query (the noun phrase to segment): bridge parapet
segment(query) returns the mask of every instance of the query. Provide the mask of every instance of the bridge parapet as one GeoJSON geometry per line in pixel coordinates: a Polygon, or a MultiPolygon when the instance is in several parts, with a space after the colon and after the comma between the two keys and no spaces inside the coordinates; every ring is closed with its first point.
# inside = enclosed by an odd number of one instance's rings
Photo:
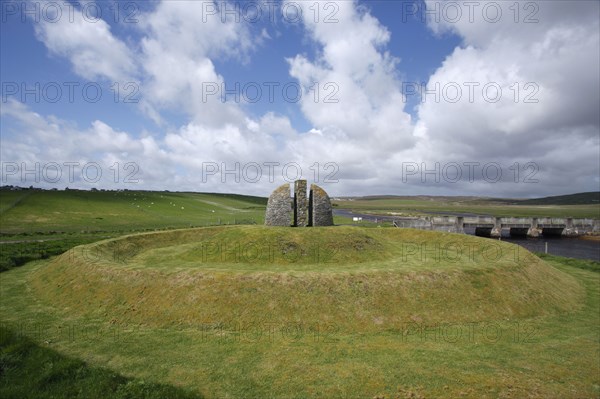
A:
{"type": "Polygon", "coordinates": [[[504,224],[531,224],[532,222],[532,218],[527,218],[519,217],[521,218],[513,217],[503,217],[499,219],[501,219],[501,223],[504,224]]]}
{"type": "Polygon", "coordinates": [[[434,224],[446,224],[450,225],[451,224],[455,224],[457,220],[457,218],[453,216],[436,216],[431,218],[431,222],[434,224]]]}
{"type": "Polygon", "coordinates": [[[395,227],[405,228],[426,229],[432,229],[432,222],[428,220],[424,219],[396,219],[393,223],[395,227]]]}
{"type": "Polygon", "coordinates": [[[533,226],[533,223],[532,218],[525,218],[507,217],[503,217],[502,219],[501,217],[499,222],[501,227],[514,228],[529,228],[533,226]]]}
{"type": "Polygon", "coordinates": [[[567,222],[568,221],[564,218],[538,218],[538,224],[549,225],[555,225],[560,226],[558,225],[566,226],[567,222]]]}
{"type": "Polygon", "coordinates": [[[596,223],[597,221],[596,220],[587,218],[582,218],[578,219],[572,219],[572,222],[573,226],[593,226],[595,221],[596,223]]]}
{"type": "Polygon", "coordinates": [[[463,217],[464,223],[473,224],[478,224],[476,223],[485,224],[494,224],[495,222],[495,218],[491,217],[483,216],[479,216],[475,217],[463,217]]]}

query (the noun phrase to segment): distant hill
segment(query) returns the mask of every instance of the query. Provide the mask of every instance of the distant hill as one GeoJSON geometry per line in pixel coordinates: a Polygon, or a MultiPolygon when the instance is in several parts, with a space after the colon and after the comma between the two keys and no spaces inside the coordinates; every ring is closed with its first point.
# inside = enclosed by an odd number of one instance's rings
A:
{"type": "Polygon", "coordinates": [[[15,234],[34,231],[42,233],[52,231],[69,232],[94,231],[136,231],[160,228],[177,228],[224,224],[263,224],[267,198],[234,194],[200,193],[157,191],[146,191],[60,190],[18,189],[0,188],[0,234],[15,234]]]}
{"type": "Polygon", "coordinates": [[[445,201],[462,201],[479,200],[484,197],[470,196],[443,196],[421,195],[413,195],[409,196],[397,195],[367,195],[369,196],[355,197],[362,200],[390,200],[388,199],[397,200],[404,200],[445,201]]]}
{"type": "Polygon", "coordinates": [[[579,193],[567,195],[555,196],[523,200],[516,200],[508,201],[512,204],[525,205],[577,205],[600,204],[600,192],[587,192],[583,193],[579,193]]]}
{"type": "Polygon", "coordinates": [[[395,195],[373,195],[357,197],[339,197],[340,200],[376,201],[385,200],[399,200],[449,202],[474,202],[478,202],[497,203],[515,205],[589,205],[600,204],[600,192],[585,192],[566,195],[528,199],[502,198],[492,198],[472,196],[440,196],[418,195],[407,196],[395,195]]]}

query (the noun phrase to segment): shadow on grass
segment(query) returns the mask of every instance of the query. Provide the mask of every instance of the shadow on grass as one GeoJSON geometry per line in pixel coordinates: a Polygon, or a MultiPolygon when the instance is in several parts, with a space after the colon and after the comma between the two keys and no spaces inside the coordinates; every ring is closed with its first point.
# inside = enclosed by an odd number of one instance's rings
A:
{"type": "Polygon", "coordinates": [[[187,399],[201,399],[202,397],[185,390],[168,385],[152,383],[125,377],[107,369],[90,366],[81,361],[64,356],[53,350],[42,347],[25,337],[19,336],[12,331],[4,327],[0,327],[0,397],[5,399],[12,398],[106,398],[129,399],[139,398],[150,399],[176,398],[187,399]]]}

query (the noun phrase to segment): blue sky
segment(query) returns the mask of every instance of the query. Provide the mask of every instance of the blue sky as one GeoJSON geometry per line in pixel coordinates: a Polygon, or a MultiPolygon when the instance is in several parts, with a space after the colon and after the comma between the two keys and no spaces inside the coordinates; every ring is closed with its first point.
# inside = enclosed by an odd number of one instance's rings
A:
{"type": "MultiPolygon", "coordinates": [[[[115,82],[104,80],[93,80],[102,86],[102,97],[98,102],[86,101],[82,92],[84,85],[90,82],[73,72],[68,60],[51,55],[34,34],[34,14],[41,20],[52,18],[51,7],[44,11],[41,5],[36,13],[34,6],[28,6],[32,13],[24,15],[28,20],[23,24],[21,11],[13,14],[13,9],[5,6],[2,27],[2,78],[4,82],[17,82],[35,90],[35,83],[42,85],[39,91],[41,98],[38,103],[34,94],[25,95],[20,89],[18,93],[6,95],[20,100],[24,98],[34,111],[74,120],[84,126],[94,119],[100,119],[120,129],[129,130],[153,129],[153,122],[140,113],[138,118],[131,118],[131,113],[137,111],[135,106],[125,106],[113,100],[116,90],[115,82]],[[60,95],[49,85],[47,96],[41,96],[44,86],[55,81],[65,92],[60,95]],[[68,93],[69,87],[62,82],[77,82],[80,86],[74,86],[74,102],[70,101],[68,93]],[[51,102],[57,96],[58,102],[51,102]]],[[[270,41],[259,47],[246,62],[228,59],[215,59],[215,65],[227,82],[239,82],[241,86],[250,82],[258,82],[265,91],[257,103],[248,105],[248,111],[256,116],[272,111],[285,114],[297,123],[301,129],[309,130],[311,126],[295,107],[288,107],[285,101],[270,102],[263,82],[295,82],[290,78],[285,58],[300,53],[313,54],[319,50],[304,38],[305,33],[298,24],[288,23],[287,17],[282,19],[282,12],[275,12],[273,17],[266,15],[255,23],[248,23],[255,31],[265,29],[272,34],[280,34],[282,39],[270,41]]],[[[436,36],[422,20],[421,14],[414,14],[406,8],[407,2],[395,1],[376,1],[360,4],[390,29],[392,37],[387,48],[390,53],[402,61],[397,71],[403,81],[425,83],[427,79],[460,42],[460,37],[451,33],[436,36]]],[[[110,26],[112,33],[127,38],[140,38],[135,21],[142,12],[152,10],[151,6],[141,2],[133,3],[129,1],[113,2],[96,2],[102,11],[98,14],[110,26]],[[116,17],[115,10],[119,10],[120,16],[116,17]]],[[[240,21],[250,20],[248,14],[252,9],[245,2],[236,2],[240,12],[240,21]]],[[[419,100],[417,96],[409,96],[407,111],[414,116],[419,100]]],[[[69,7],[60,7],[61,12],[67,15],[69,7]]],[[[329,9],[320,11],[325,15],[335,12],[329,9]]],[[[262,5],[261,10],[266,14],[270,8],[262,5]]],[[[90,96],[95,99],[95,91],[90,87],[90,96]]],[[[16,6],[23,7],[24,2],[12,2],[16,6]]],[[[135,91],[120,89],[129,95],[135,91]]],[[[235,83],[225,86],[234,90],[235,83]]],[[[139,99],[139,92],[130,99],[139,99]]],[[[180,124],[184,119],[174,119],[180,124]]],[[[90,8],[90,13],[95,12],[96,8],[90,8]]]]}
{"type": "Polygon", "coordinates": [[[290,178],[285,164],[300,165],[303,177],[321,184],[334,195],[399,194],[481,195],[527,197],[595,190],[599,187],[598,2],[536,2],[344,1],[224,2],[220,1],[86,2],[8,1],[2,3],[1,48],[2,111],[1,120],[2,183],[62,188],[66,186],[235,192],[264,195],[290,178]],[[94,182],[79,169],[74,182],[68,179],[64,163],[94,163],[105,172],[102,179],[94,182]],[[110,169],[115,163],[139,166],[135,183],[110,178],[110,169]],[[257,101],[250,103],[207,90],[236,89],[257,101]],[[44,166],[60,164],[65,178],[55,181],[44,175],[44,166]],[[260,164],[263,177],[256,181],[245,173],[260,164]],[[273,179],[268,178],[265,163],[278,163],[273,179]],[[430,94],[424,99],[406,89],[426,89],[430,94]],[[237,173],[207,173],[215,165],[237,173]],[[573,167],[572,157],[579,159],[578,169],[573,167]],[[332,179],[323,177],[335,169],[332,179]]]}

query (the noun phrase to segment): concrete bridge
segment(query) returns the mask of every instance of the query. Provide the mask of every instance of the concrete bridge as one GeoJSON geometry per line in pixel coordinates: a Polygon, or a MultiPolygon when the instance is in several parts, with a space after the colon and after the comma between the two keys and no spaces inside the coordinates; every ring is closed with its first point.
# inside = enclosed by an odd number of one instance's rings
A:
{"type": "Polygon", "coordinates": [[[450,216],[433,216],[435,217],[393,219],[394,226],[402,228],[412,228],[461,233],[472,233],[482,236],[500,237],[503,231],[507,232],[512,236],[525,236],[536,237],[540,235],[551,236],[576,236],[593,233],[600,233],[600,219],[548,218],[525,218],[480,216],[474,217],[450,216]]]}

